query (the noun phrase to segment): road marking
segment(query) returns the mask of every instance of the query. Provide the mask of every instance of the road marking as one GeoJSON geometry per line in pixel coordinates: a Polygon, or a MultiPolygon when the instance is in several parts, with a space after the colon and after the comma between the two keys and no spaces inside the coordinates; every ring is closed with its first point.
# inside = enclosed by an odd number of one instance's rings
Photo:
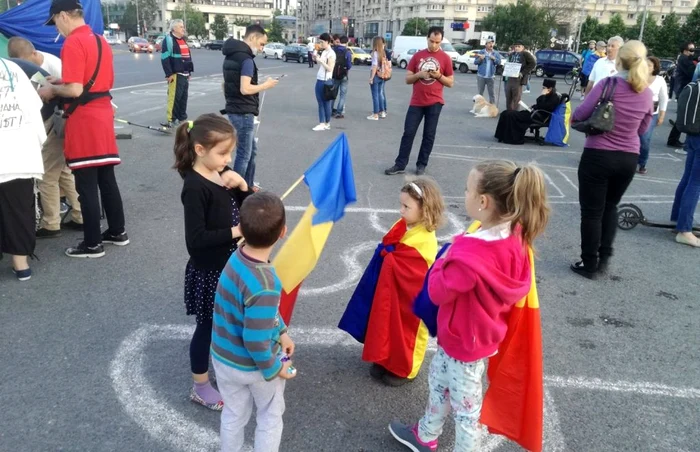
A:
{"type": "Polygon", "coordinates": [[[374,250],[378,243],[373,241],[371,242],[366,242],[348,248],[341,254],[340,258],[345,268],[345,272],[346,276],[340,281],[334,284],[318,288],[300,288],[299,296],[311,296],[326,295],[348,289],[352,287],[358,282],[362,275],[365,267],[359,261],[359,256],[363,253],[374,250]]]}
{"type": "MultiPolygon", "coordinates": [[[[458,145],[436,144],[433,147],[438,147],[462,149],[492,150],[514,151],[522,151],[538,153],[582,155],[582,151],[567,151],[562,148],[558,149],[515,147],[489,146],[458,145]]],[[[668,153],[663,153],[659,155],[650,154],[649,158],[668,160],[678,162],[683,161],[668,153]]]]}
{"type": "Polygon", "coordinates": [[[567,176],[560,170],[555,170],[575,189],[578,193],[579,189],[578,186],[567,176]]]}
{"type": "MultiPolygon", "coordinates": [[[[167,82],[164,78],[163,80],[155,82],[144,83],[142,84],[132,85],[114,88],[109,91],[113,92],[118,91],[129,90],[142,87],[163,84],[164,86],[167,82]]],[[[196,80],[200,80],[220,76],[217,74],[213,75],[194,77],[190,77],[190,81],[196,80]]]]}
{"type": "Polygon", "coordinates": [[[582,390],[593,390],[642,394],[646,396],[657,396],[687,399],[700,399],[700,389],[688,387],[674,387],[666,385],[648,382],[606,381],[597,378],[549,376],[544,378],[546,385],[553,388],[575,389],[582,390]]]}
{"type": "Polygon", "coordinates": [[[548,196],[550,197],[548,198],[565,198],[565,195],[553,181],[547,172],[543,172],[544,176],[546,180],[552,187],[558,191],[559,195],[548,196]]]}

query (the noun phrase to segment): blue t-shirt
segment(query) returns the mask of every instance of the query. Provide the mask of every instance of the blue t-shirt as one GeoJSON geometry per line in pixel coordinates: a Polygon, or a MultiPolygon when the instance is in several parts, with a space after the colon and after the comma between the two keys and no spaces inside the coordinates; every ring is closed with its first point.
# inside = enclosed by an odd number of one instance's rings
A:
{"type": "Polygon", "coordinates": [[[241,67],[241,76],[253,77],[254,76],[254,72],[255,66],[252,58],[251,58],[244,60],[241,67]]]}

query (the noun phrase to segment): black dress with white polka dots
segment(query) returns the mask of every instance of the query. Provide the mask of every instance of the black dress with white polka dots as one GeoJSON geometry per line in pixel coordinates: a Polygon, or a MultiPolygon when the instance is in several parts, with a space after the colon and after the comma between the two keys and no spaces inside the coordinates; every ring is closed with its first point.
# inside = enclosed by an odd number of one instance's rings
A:
{"type": "MultiPolygon", "coordinates": [[[[200,324],[212,321],[215,294],[220,276],[223,270],[196,268],[191,258],[187,264],[186,269],[184,291],[184,298],[187,315],[196,315],[196,323],[200,324]]],[[[232,215],[232,227],[237,226],[240,222],[239,207],[235,197],[231,193],[232,215]]],[[[233,253],[237,248],[237,242],[232,242],[229,246],[229,255],[233,253]]]]}

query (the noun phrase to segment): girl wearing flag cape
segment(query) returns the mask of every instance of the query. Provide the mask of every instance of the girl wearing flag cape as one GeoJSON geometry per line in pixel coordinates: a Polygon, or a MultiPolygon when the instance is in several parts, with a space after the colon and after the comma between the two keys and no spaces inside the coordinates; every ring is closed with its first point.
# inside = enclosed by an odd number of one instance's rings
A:
{"type": "Polygon", "coordinates": [[[339,324],[339,328],[347,332],[364,345],[362,359],[372,364],[369,374],[391,386],[399,386],[413,380],[417,375],[423,361],[428,339],[428,330],[412,310],[413,301],[420,291],[426,274],[435,259],[437,251],[436,230],[442,222],[444,205],[439,187],[434,181],[422,177],[403,186],[400,196],[401,208],[401,219],[393,225],[377,248],[354,293],[339,324]]]}
{"type": "MultiPolygon", "coordinates": [[[[487,360],[497,354],[509,327],[508,319],[515,306],[531,292],[533,275],[529,248],[546,227],[549,215],[543,172],[533,164],[520,167],[508,161],[487,161],[476,165],[469,173],[465,195],[467,215],[481,224],[474,232],[455,237],[446,253],[437,260],[428,277],[427,288],[432,303],[437,306],[437,326],[438,348],[430,366],[428,403],[423,417],[416,424],[408,425],[395,421],[390,424],[389,429],[394,438],[414,452],[437,451],[438,440],[449,412],[453,411],[456,425],[454,450],[463,452],[479,450],[480,431],[479,426],[483,399],[482,380],[487,360]]],[[[501,417],[517,419],[520,415],[512,405],[503,407],[501,417]]],[[[516,400],[514,394],[523,389],[519,386],[509,393],[509,402],[516,400]]],[[[529,450],[541,450],[541,435],[538,444],[532,444],[529,450]]],[[[524,380],[513,384],[523,386],[524,380]]]]}

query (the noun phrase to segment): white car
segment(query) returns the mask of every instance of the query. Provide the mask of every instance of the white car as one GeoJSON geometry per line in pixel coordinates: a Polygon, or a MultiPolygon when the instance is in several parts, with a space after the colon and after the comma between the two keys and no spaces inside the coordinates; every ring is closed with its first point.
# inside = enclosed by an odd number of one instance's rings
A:
{"type": "Polygon", "coordinates": [[[198,40],[194,39],[188,39],[187,43],[188,47],[192,48],[199,49],[203,46],[201,44],[198,40]]]}
{"type": "Polygon", "coordinates": [[[471,73],[476,73],[478,69],[475,60],[475,56],[478,50],[471,50],[466,52],[462,55],[458,57],[455,64],[456,68],[462,73],[473,72],[471,73]]]}
{"type": "Polygon", "coordinates": [[[410,49],[396,56],[396,63],[401,69],[405,69],[415,53],[420,49],[410,49]]]}
{"type": "Polygon", "coordinates": [[[263,49],[264,58],[268,58],[268,57],[277,59],[281,59],[283,51],[285,47],[282,43],[268,43],[263,49]]]}

